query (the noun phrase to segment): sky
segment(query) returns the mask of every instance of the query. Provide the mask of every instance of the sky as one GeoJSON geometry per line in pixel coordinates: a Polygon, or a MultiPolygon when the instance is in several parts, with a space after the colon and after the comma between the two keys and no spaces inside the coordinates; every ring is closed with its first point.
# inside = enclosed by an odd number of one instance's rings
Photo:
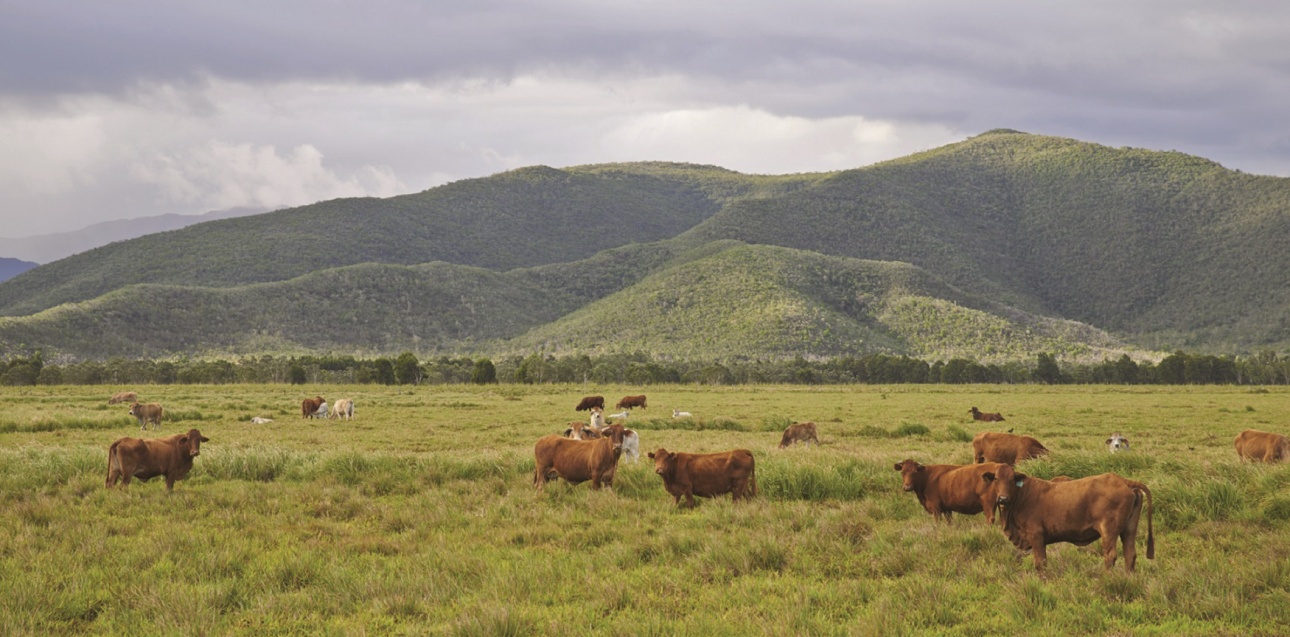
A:
{"type": "Polygon", "coordinates": [[[277,0],[193,2],[166,0],[0,0],[0,236],[18,237],[72,230],[102,221],[172,213],[193,214],[239,206],[283,207],[348,196],[393,196],[530,165],[558,166],[655,160],[713,164],[748,173],[799,173],[855,168],[955,142],[997,128],[1203,156],[1248,173],[1290,175],[1290,3],[1237,0],[1085,0],[1080,2],[923,0],[549,0],[277,0]]]}

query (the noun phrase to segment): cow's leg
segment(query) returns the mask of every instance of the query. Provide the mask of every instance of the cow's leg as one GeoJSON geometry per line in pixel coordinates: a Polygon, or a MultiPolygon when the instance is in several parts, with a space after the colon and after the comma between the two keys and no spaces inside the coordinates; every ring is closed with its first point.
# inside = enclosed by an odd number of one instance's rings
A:
{"type": "Polygon", "coordinates": [[[175,481],[174,475],[168,473],[164,476],[165,478],[166,488],[168,492],[172,492],[175,481]]]}
{"type": "Polygon", "coordinates": [[[1042,573],[1046,567],[1046,546],[1040,537],[1030,540],[1031,550],[1034,561],[1036,571],[1042,573]]]}
{"type": "Polygon", "coordinates": [[[694,499],[692,490],[686,490],[685,494],[687,501],[687,507],[691,509],[695,508],[696,504],[694,499]]]}

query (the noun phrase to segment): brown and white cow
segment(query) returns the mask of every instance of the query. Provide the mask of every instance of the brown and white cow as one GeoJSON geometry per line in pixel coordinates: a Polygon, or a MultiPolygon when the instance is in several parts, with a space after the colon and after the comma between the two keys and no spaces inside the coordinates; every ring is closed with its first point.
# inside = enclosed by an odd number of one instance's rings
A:
{"type": "Polygon", "coordinates": [[[163,407],[158,403],[143,403],[135,402],[130,405],[129,414],[137,419],[141,426],[141,430],[147,430],[147,423],[153,423],[155,429],[159,429],[161,421],[164,415],[163,407]]]}
{"type": "Polygon", "coordinates": [[[591,480],[593,489],[598,489],[603,485],[612,487],[619,458],[622,452],[624,429],[621,425],[610,425],[603,432],[604,437],[596,440],[575,440],[552,434],[542,437],[535,445],[535,471],[533,480],[535,488],[541,491],[547,481],[559,477],[575,485],[591,480]]]}
{"type": "Polygon", "coordinates": [[[655,464],[655,472],[663,479],[665,490],[674,497],[674,504],[679,505],[681,496],[686,496],[686,505],[692,509],[695,505],[694,496],[709,497],[730,493],[734,501],[751,498],[756,495],[755,460],[752,452],[746,449],[738,449],[716,453],[698,454],[679,452],[668,452],[664,447],[648,454],[655,464]]]}
{"type": "Polygon", "coordinates": [[[147,440],[127,437],[118,439],[108,449],[108,470],[105,487],[110,488],[116,485],[119,480],[125,489],[134,477],[144,481],[159,476],[164,476],[167,491],[173,491],[174,481],[186,478],[193,466],[193,459],[200,454],[200,443],[210,441],[196,429],[191,429],[185,434],[175,434],[167,437],[147,440]]]}
{"type": "Polygon", "coordinates": [[[1050,451],[1033,437],[1006,433],[990,432],[979,432],[972,441],[974,462],[978,463],[989,462],[998,462],[1014,465],[1020,461],[1045,455],[1050,451]]]}
{"type": "Polygon", "coordinates": [[[795,422],[784,430],[782,439],[779,445],[779,449],[784,449],[794,442],[801,441],[808,446],[811,441],[818,445],[819,443],[816,430],[816,426],[814,422],[797,423],[795,422]]]}
{"type": "Polygon", "coordinates": [[[974,420],[978,421],[993,422],[1001,422],[1005,420],[1001,413],[992,413],[982,412],[976,407],[974,406],[968,410],[972,415],[974,420]]]}
{"type": "Polygon", "coordinates": [[[1005,536],[1019,549],[1032,551],[1037,572],[1043,570],[1046,563],[1046,545],[1066,541],[1083,547],[1100,538],[1105,569],[1113,567],[1117,557],[1116,538],[1122,543],[1126,570],[1134,571],[1136,562],[1136,541],[1139,522],[1145,498],[1148,519],[1147,558],[1154,559],[1154,539],[1152,517],[1152,494],[1145,484],[1108,473],[1062,482],[1052,482],[1017,473],[1010,465],[1000,465],[996,471],[982,474],[982,480],[989,486],[1005,536]]]}
{"type": "Polygon", "coordinates": [[[994,524],[994,503],[990,485],[983,481],[982,476],[988,472],[996,472],[1002,464],[996,463],[961,465],[923,465],[911,459],[907,459],[893,466],[902,474],[904,491],[914,493],[927,512],[938,522],[943,514],[947,524],[951,522],[953,513],[972,515],[984,512],[988,523],[994,524]]]}
{"type": "Polygon", "coordinates": [[[112,405],[122,403],[131,403],[137,401],[137,393],[132,391],[122,391],[114,394],[109,400],[107,404],[112,405]]]}
{"type": "Polygon", "coordinates": [[[579,411],[589,410],[593,408],[598,408],[603,410],[604,406],[604,396],[584,396],[574,410],[579,411]]]}
{"type": "Polygon", "coordinates": [[[602,438],[599,429],[582,422],[575,421],[569,423],[566,429],[563,433],[564,437],[576,440],[592,440],[602,438]]]}
{"type": "Polygon", "coordinates": [[[320,409],[326,402],[324,398],[320,396],[312,398],[305,398],[302,402],[301,409],[302,417],[308,419],[317,417],[320,409]]]}
{"type": "Polygon", "coordinates": [[[354,404],[353,399],[345,398],[335,400],[330,413],[327,417],[330,418],[352,420],[354,411],[354,404]]]}
{"type": "Polygon", "coordinates": [[[1251,429],[1247,429],[1238,434],[1234,441],[1235,449],[1241,461],[1254,461],[1271,463],[1290,460],[1290,438],[1284,435],[1251,429]]]}
{"type": "Polygon", "coordinates": [[[646,408],[646,395],[636,395],[634,396],[624,396],[616,405],[616,409],[631,409],[635,407],[646,408]]]}
{"type": "Polygon", "coordinates": [[[590,409],[589,421],[590,419],[589,425],[593,428],[597,430],[603,429],[607,425],[603,409],[599,407],[594,407],[590,409]]]}

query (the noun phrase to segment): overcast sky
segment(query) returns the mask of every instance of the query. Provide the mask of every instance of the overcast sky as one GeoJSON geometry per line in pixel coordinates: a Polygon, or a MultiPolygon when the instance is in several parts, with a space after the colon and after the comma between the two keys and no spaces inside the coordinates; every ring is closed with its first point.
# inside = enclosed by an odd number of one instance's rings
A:
{"type": "Polygon", "coordinates": [[[1234,0],[1006,1],[565,0],[538,2],[503,0],[222,0],[207,2],[160,0],[0,0],[0,237],[71,230],[105,220],[253,205],[279,207],[345,196],[401,194],[523,166],[661,160],[714,164],[751,173],[790,173],[852,168],[954,142],[998,126],[1101,143],[1190,152],[1248,172],[1290,176],[1290,3],[1234,0]]]}

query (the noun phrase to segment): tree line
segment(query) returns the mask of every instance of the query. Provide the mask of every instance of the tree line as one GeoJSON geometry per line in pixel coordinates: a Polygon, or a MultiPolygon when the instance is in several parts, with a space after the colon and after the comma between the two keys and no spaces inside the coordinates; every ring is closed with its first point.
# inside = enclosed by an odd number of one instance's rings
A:
{"type": "Polygon", "coordinates": [[[660,359],[647,353],[557,356],[539,353],[496,357],[443,356],[422,360],[409,351],[394,357],[359,358],[351,356],[264,356],[235,359],[188,359],[162,360],[117,358],[61,364],[46,364],[40,352],[26,357],[8,357],[0,363],[0,386],[39,385],[222,384],[243,383],[431,385],[509,383],[523,384],[586,383],[646,385],[668,383],[723,385],[754,384],[932,384],[999,383],[1167,385],[1198,384],[1259,385],[1290,385],[1290,359],[1270,350],[1246,357],[1177,352],[1155,363],[1136,361],[1127,355],[1093,364],[1060,362],[1053,354],[1039,353],[1035,361],[986,364],[963,358],[930,362],[911,357],[880,354],[812,360],[799,357],[782,360],[677,361],[660,359]]]}

